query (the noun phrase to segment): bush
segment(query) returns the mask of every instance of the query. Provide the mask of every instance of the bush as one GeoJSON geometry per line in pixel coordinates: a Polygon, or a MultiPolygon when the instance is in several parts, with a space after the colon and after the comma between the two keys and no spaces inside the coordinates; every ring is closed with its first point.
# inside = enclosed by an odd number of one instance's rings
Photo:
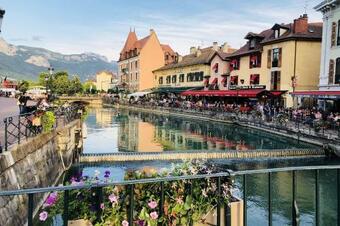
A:
{"type": "Polygon", "coordinates": [[[56,118],[53,112],[51,111],[46,111],[42,116],[42,122],[43,132],[47,132],[51,131],[56,121],[56,118]]]}

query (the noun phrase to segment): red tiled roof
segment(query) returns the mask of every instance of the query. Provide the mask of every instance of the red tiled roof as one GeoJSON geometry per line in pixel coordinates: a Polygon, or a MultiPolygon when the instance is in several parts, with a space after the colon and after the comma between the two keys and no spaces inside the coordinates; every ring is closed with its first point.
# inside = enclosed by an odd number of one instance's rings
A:
{"type": "Polygon", "coordinates": [[[137,36],[135,32],[130,31],[128,35],[127,39],[123,48],[121,52],[122,53],[123,53],[132,49],[133,49],[133,47],[136,41],[138,41],[138,40],[137,36]]]}

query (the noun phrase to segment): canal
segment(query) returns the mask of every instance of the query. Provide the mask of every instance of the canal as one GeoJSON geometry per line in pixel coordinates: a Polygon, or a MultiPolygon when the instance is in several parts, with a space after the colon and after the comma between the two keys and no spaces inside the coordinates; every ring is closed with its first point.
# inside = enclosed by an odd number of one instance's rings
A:
{"type": "MultiPolygon", "coordinates": [[[[107,108],[94,108],[89,110],[89,114],[86,120],[87,132],[87,137],[84,143],[84,153],[144,152],[182,151],[209,150],[235,150],[239,151],[261,149],[319,148],[309,144],[255,130],[227,124],[217,123],[160,115],[107,108]]],[[[65,180],[78,175],[93,176],[97,169],[103,176],[105,171],[109,169],[114,180],[124,180],[124,176],[128,171],[143,170],[158,170],[171,167],[172,162],[164,161],[142,161],[138,162],[107,162],[92,164],[76,164],[67,172],[65,180]]],[[[268,213],[268,182],[266,174],[247,176],[247,183],[246,194],[248,199],[247,208],[247,225],[267,225],[268,213]]],[[[291,172],[273,173],[271,182],[272,196],[272,213],[273,225],[291,225],[292,181],[291,172]]],[[[294,166],[319,165],[339,164],[339,160],[332,160],[318,157],[310,158],[267,159],[255,160],[246,159],[242,160],[218,160],[210,161],[222,169],[240,170],[251,169],[261,169],[294,166]]],[[[320,204],[320,225],[334,225],[337,220],[337,187],[336,170],[322,170],[320,174],[320,204]]],[[[314,185],[315,179],[314,172],[297,172],[297,197],[301,218],[301,225],[315,225],[315,196],[314,185]]],[[[235,183],[234,194],[243,199],[244,190],[241,177],[235,177],[235,183]]]]}

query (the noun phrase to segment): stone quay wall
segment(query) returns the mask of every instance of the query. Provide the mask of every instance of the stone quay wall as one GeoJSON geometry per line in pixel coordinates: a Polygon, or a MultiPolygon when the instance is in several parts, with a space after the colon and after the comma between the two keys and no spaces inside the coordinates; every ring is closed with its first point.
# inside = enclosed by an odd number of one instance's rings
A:
{"type": "MultiPolygon", "coordinates": [[[[27,139],[26,141],[18,145],[12,146],[10,150],[0,155],[0,190],[12,190],[32,188],[45,187],[51,186],[56,184],[63,172],[71,166],[76,156],[82,150],[81,127],[81,120],[76,120],[63,127],[48,133],[44,133],[32,138],[27,139]]],[[[16,196],[0,196],[0,226],[17,226],[27,224],[28,195],[16,196]]],[[[47,194],[34,195],[34,201],[35,213],[37,212],[47,194]]]]}

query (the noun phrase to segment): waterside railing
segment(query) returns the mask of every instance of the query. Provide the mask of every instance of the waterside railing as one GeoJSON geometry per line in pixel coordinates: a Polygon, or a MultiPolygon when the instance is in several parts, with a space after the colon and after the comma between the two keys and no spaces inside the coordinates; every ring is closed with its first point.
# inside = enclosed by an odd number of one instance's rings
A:
{"type": "MultiPolygon", "coordinates": [[[[272,225],[273,221],[272,214],[273,195],[272,190],[272,177],[274,173],[285,172],[291,172],[292,188],[292,196],[291,209],[292,213],[290,221],[292,225],[297,226],[300,220],[299,211],[299,206],[297,194],[297,173],[304,171],[313,171],[315,176],[314,197],[309,197],[315,200],[315,210],[314,217],[315,225],[320,225],[320,172],[323,170],[336,170],[336,177],[337,183],[334,184],[337,191],[337,206],[338,210],[337,223],[335,221],[333,225],[340,225],[340,166],[306,166],[302,167],[294,167],[240,171],[234,172],[230,170],[222,173],[174,177],[156,178],[105,183],[99,183],[82,185],[38,188],[10,191],[0,191],[0,199],[9,196],[26,196],[25,201],[27,208],[27,218],[28,226],[33,226],[34,209],[39,208],[39,206],[34,207],[35,196],[42,193],[59,192],[64,192],[63,215],[63,221],[66,226],[69,218],[70,191],[75,190],[93,189],[94,193],[94,205],[97,205],[97,213],[100,218],[101,210],[98,205],[100,205],[104,188],[116,186],[126,186],[129,192],[128,196],[127,212],[129,225],[133,225],[134,208],[135,196],[134,187],[139,184],[159,184],[161,189],[159,194],[160,200],[159,210],[160,214],[164,213],[164,195],[166,191],[164,191],[164,183],[174,181],[189,181],[212,178],[217,178],[217,196],[219,200],[222,196],[221,191],[221,182],[225,180],[232,181],[234,177],[239,176],[243,178],[242,182],[243,190],[243,214],[244,225],[247,225],[247,211],[248,205],[247,188],[248,190],[247,181],[252,175],[263,174],[267,174],[268,194],[268,226],[272,225]]],[[[218,201],[217,205],[216,226],[229,225],[230,221],[230,217],[228,211],[224,213],[228,216],[223,218],[225,222],[221,222],[221,205],[218,201]]]]}
{"type": "MultiPolygon", "coordinates": [[[[3,151],[8,151],[10,146],[15,144],[19,144],[28,138],[34,137],[43,132],[41,120],[41,114],[36,111],[33,112],[4,118],[1,130],[3,130],[3,134],[0,134],[0,153],[3,151]]],[[[70,106],[68,107],[61,107],[50,110],[54,112],[56,119],[53,128],[57,128],[59,126],[63,126],[72,121],[80,117],[79,111],[79,106],[70,106]]]]}

